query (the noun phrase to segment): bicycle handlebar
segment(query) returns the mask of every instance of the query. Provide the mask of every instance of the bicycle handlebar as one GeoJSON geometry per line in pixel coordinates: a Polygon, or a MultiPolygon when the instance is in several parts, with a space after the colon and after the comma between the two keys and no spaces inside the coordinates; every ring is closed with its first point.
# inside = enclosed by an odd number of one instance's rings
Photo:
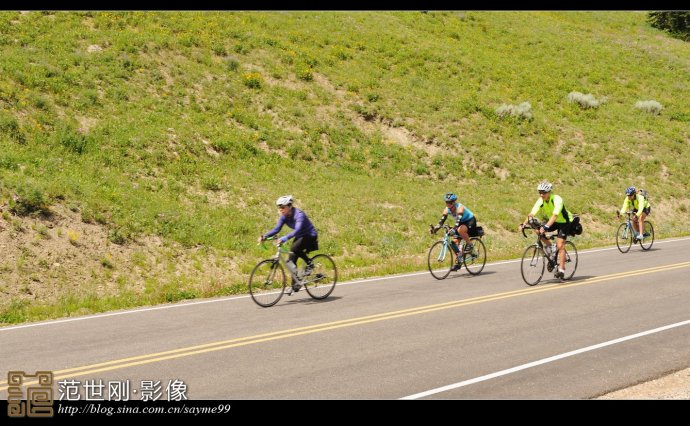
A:
{"type": "MultiPolygon", "coordinates": [[[[262,247],[263,249],[267,249],[267,247],[264,243],[265,241],[269,241],[274,240],[278,238],[277,235],[276,235],[269,237],[265,238],[259,243],[262,247]]],[[[282,246],[283,243],[280,243],[279,246],[282,246]]]]}
{"type": "MultiPolygon", "coordinates": [[[[534,218],[530,218],[528,222],[529,228],[533,229],[537,229],[541,226],[541,222],[538,219],[534,218]]],[[[523,227],[521,230],[524,237],[526,238],[528,237],[525,232],[525,229],[528,227],[523,227]]]]}
{"type": "MultiPolygon", "coordinates": [[[[444,228],[446,232],[450,231],[450,230],[452,227],[446,224],[445,224],[439,229],[444,228]]],[[[435,234],[437,230],[436,230],[434,225],[430,224],[430,230],[432,234],[435,234]]]]}

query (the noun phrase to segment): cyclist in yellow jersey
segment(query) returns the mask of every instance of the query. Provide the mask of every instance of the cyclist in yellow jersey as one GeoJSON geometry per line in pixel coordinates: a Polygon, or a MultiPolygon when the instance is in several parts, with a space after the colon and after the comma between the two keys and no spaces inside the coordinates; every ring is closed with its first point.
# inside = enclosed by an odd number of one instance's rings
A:
{"type": "Polygon", "coordinates": [[[550,240],[544,237],[544,233],[548,231],[558,230],[557,241],[557,249],[559,253],[559,266],[556,275],[559,279],[565,277],[565,242],[567,238],[567,233],[570,227],[570,220],[571,216],[564,206],[563,200],[559,195],[551,194],[552,188],[552,184],[548,182],[542,182],[538,186],[540,197],[536,202],[524,222],[520,225],[520,229],[526,227],[530,219],[539,214],[547,222],[534,232],[541,235],[541,239],[549,256],[553,248],[550,240]]]}
{"type": "Polygon", "coordinates": [[[651,211],[651,206],[647,198],[643,196],[640,191],[637,191],[635,187],[631,186],[626,189],[626,196],[621,209],[620,212],[617,212],[618,217],[628,211],[633,211],[632,223],[635,231],[635,241],[649,236],[649,233],[643,232],[642,236],[639,235],[640,229],[644,230],[644,221],[651,211]]]}

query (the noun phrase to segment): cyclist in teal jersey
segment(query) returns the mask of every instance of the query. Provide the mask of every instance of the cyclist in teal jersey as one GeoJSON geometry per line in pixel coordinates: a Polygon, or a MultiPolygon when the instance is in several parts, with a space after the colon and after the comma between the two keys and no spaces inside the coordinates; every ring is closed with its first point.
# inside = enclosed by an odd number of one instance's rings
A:
{"type": "Polygon", "coordinates": [[[471,252],[473,248],[469,238],[469,233],[474,231],[476,227],[476,219],[473,213],[465,206],[457,201],[457,195],[453,193],[447,193],[444,197],[446,207],[438,224],[429,232],[434,233],[440,229],[449,214],[455,219],[455,227],[453,228],[455,234],[452,247],[456,255],[456,263],[452,268],[453,271],[459,270],[462,264],[462,259],[460,255],[458,246],[459,242],[458,235],[464,240],[466,244],[465,248],[466,252],[471,252]]]}

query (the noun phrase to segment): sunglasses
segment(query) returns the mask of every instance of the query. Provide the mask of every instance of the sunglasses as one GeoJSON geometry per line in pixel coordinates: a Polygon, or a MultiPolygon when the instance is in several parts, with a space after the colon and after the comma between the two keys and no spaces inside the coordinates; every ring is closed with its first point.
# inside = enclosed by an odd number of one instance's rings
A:
{"type": "Polygon", "coordinates": [[[546,194],[549,192],[543,191],[538,191],[540,195],[546,194]]]}

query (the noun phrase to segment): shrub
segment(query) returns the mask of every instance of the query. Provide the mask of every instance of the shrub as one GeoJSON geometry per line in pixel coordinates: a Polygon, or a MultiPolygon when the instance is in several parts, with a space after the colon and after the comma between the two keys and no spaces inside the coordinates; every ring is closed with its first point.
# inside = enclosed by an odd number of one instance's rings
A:
{"type": "Polygon", "coordinates": [[[649,113],[656,115],[660,114],[663,107],[659,102],[652,100],[648,100],[646,101],[640,101],[636,102],[635,107],[636,108],[649,113]]]}
{"type": "Polygon", "coordinates": [[[239,67],[240,63],[239,62],[236,58],[232,57],[228,57],[226,61],[228,69],[231,71],[236,71],[239,67]]]}
{"type": "Polygon", "coordinates": [[[503,104],[498,108],[496,110],[496,114],[501,118],[507,115],[513,116],[519,119],[531,120],[532,116],[531,111],[531,104],[528,102],[524,102],[518,105],[503,104]]]}
{"type": "Polygon", "coordinates": [[[312,69],[309,67],[303,67],[297,70],[297,77],[302,80],[307,81],[311,81],[313,80],[313,76],[312,69]]]}
{"type": "Polygon", "coordinates": [[[223,56],[227,54],[227,52],[224,46],[220,45],[214,45],[212,48],[213,51],[215,55],[219,56],[223,56]]]}
{"type": "Polygon", "coordinates": [[[19,144],[25,144],[26,140],[24,135],[20,128],[19,124],[13,116],[4,113],[0,113],[0,134],[6,134],[9,138],[9,140],[19,144]]]}
{"type": "Polygon", "coordinates": [[[35,212],[42,213],[50,213],[48,202],[42,190],[36,187],[20,186],[17,190],[17,195],[12,198],[9,203],[10,211],[20,216],[25,216],[35,212]]]}
{"type": "Polygon", "coordinates": [[[604,98],[598,100],[591,94],[585,94],[578,92],[570,92],[567,97],[569,102],[578,104],[584,109],[593,108],[597,108],[607,100],[604,98]]]}
{"type": "Polygon", "coordinates": [[[262,85],[262,79],[260,74],[258,73],[248,73],[244,75],[244,83],[247,87],[251,88],[260,89],[262,85]]]}
{"type": "Polygon", "coordinates": [[[60,125],[57,130],[54,137],[56,138],[57,142],[68,150],[77,154],[83,154],[88,148],[92,141],[90,137],[82,134],[70,125],[60,125]]]}
{"type": "Polygon", "coordinates": [[[118,245],[122,245],[126,243],[127,242],[127,238],[126,231],[124,231],[120,228],[113,228],[115,229],[110,229],[108,232],[108,240],[113,243],[118,245]]]}

